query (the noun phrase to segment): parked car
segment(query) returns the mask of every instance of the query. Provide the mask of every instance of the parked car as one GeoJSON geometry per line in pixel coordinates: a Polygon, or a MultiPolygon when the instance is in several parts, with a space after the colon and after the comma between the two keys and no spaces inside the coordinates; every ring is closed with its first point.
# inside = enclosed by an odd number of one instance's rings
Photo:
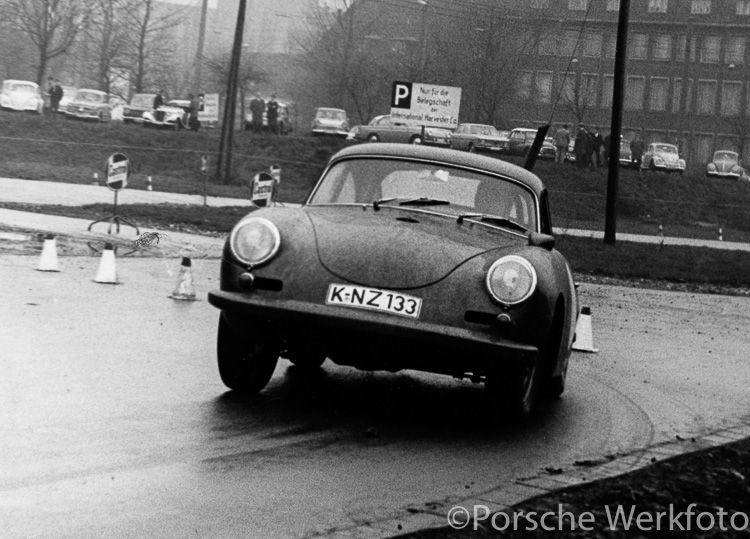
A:
{"type": "Polygon", "coordinates": [[[143,93],[139,94],[135,94],[130,101],[131,102],[123,107],[123,123],[139,123],[143,122],[143,114],[148,111],[152,111],[156,94],[150,93],[143,93]]]}
{"type": "Polygon", "coordinates": [[[658,171],[675,172],[682,174],[686,167],[686,162],[679,157],[677,145],[664,143],[651,143],[642,157],[641,169],[647,169],[653,171],[658,171]]]}
{"type": "Polygon", "coordinates": [[[58,113],[64,113],[66,108],[74,98],[78,90],[77,88],[70,86],[62,85],[63,95],[58,105],[58,113]]]}
{"type": "Polygon", "coordinates": [[[554,160],[556,156],[556,148],[554,144],[554,139],[551,137],[546,137],[539,151],[538,158],[546,160],[554,160]]]}
{"type": "Polygon", "coordinates": [[[508,139],[508,146],[507,153],[511,155],[526,156],[530,150],[536,136],[537,130],[528,128],[516,128],[511,130],[508,139]]]}
{"type": "MultiPolygon", "coordinates": [[[[278,117],[277,122],[279,134],[285,135],[289,134],[293,131],[293,127],[290,116],[290,104],[284,101],[277,100],[278,106],[278,117]]],[[[245,113],[244,130],[248,131],[252,129],[252,124],[253,116],[252,112],[245,113]]],[[[268,130],[268,125],[267,112],[264,111],[263,116],[262,123],[263,131],[268,130]]],[[[263,100],[267,103],[271,99],[269,98],[263,100]]]]}
{"type": "Polygon", "coordinates": [[[76,91],[75,95],[65,108],[65,113],[70,117],[81,119],[92,119],[101,122],[107,122],[111,120],[111,113],[112,107],[109,94],[95,89],[80,89],[76,91]]]}
{"type": "Polygon", "coordinates": [[[619,162],[620,166],[628,167],[632,166],[632,153],[630,147],[630,142],[626,140],[621,140],[620,145],[620,151],[619,162]]]}
{"type": "Polygon", "coordinates": [[[41,114],[44,107],[44,100],[39,85],[31,81],[15,80],[11,79],[3,81],[2,88],[0,91],[0,108],[8,110],[34,112],[41,114]]]}
{"type": "Polygon", "coordinates": [[[495,127],[491,125],[468,123],[458,124],[458,126],[451,137],[451,148],[459,150],[464,150],[470,152],[490,152],[499,153],[507,150],[507,139],[503,138],[495,127]]]}
{"type": "Polygon", "coordinates": [[[424,128],[424,141],[422,127],[407,125],[403,123],[391,121],[391,115],[380,115],[373,118],[368,124],[357,126],[351,129],[347,137],[349,140],[373,142],[392,142],[414,144],[421,144],[446,147],[450,146],[451,133],[449,129],[430,127],[424,128]]]}
{"type": "Polygon", "coordinates": [[[747,174],[740,161],[738,152],[723,150],[714,151],[712,161],[707,164],[706,175],[711,178],[722,178],[738,180],[747,174]]]}
{"type": "Polygon", "coordinates": [[[142,114],[142,121],[143,127],[148,127],[167,128],[175,130],[179,130],[188,127],[190,100],[171,100],[165,104],[161,106],[156,110],[151,109],[142,114]]]}
{"type": "Polygon", "coordinates": [[[555,249],[546,188],[537,176],[515,165],[488,157],[438,148],[397,144],[364,144],[347,147],[333,156],[302,207],[268,205],[248,214],[235,225],[226,241],[220,273],[220,287],[209,292],[209,302],[220,310],[217,341],[219,375],[226,386],[240,394],[258,392],[268,383],[281,355],[301,369],[318,369],[326,360],[364,370],[413,369],[483,382],[491,403],[499,404],[497,415],[528,416],[539,396],[556,397],[563,392],[579,307],[570,267],[561,253],[555,249]]]}
{"type": "Polygon", "coordinates": [[[324,135],[332,135],[346,137],[349,132],[349,125],[346,111],[342,109],[330,108],[316,108],[315,118],[312,120],[311,132],[313,136],[324,135]]]}

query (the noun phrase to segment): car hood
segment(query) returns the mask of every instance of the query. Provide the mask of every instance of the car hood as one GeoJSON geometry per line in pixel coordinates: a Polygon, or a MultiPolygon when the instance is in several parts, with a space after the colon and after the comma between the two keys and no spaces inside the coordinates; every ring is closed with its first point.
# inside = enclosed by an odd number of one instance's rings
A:
{"type": "Polygon", "coordinates": [[[458,225],[456,217],[447,217],[383,205],[378,212],[371,207],[313,206],[306,208],[315,235],[317,254],[321,264],[340,279],[361,285],[394,289],[405,289],[422,287],[441,280],[467,260],[493,249],[502,250],[526,244],[526,239],[520,235],[466,221],[458,225]]]}
{"type": "Polygon", "coordinates": [[[104,103],[99,103],[90,101],[76,100],[75,99],[70,102],[70,106],[76,107],[95,108],[102,108],[108,106],[104,103]]]}
{"type": "Polygon", "coordinates": [[[713,161],[713,163],[716,167],[716,171],[722,173],[726,172],[730,172],[734,167],[738,165],[737,161],[732,160],[728,159],[718,159],[713,161]]]}
{"type": "Polygon", "coordinates": [[[672,165],[676,165],[679,160],[679,155],[672,153],[658,153],[654,155],[659,157],[667,164],[672,165]]]}
{"type": "Polygon", "coordinates": [[[337,127],[341,127],[346,123],[345,120],[335,119],[320,118],[316,118],[315,123],[322,126],[337,127]]]}

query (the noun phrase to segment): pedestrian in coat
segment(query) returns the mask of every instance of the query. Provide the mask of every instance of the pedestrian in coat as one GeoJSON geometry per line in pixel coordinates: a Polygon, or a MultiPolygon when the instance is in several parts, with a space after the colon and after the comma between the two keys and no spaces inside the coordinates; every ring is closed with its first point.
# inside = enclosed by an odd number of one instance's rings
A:
{"type": "Polygon", "coordinates": [[[643,140],[638,132],[630,142],[631,156],[631,160],[632,168],[637,170],[640,172],[641,169],[642,157],[645,147],[643,140]]]}
{"type": "Polygon", "coordinates": [[[252,117],[252,128],[254,133],[261,133],[263,126],[263,115],[266,110],[266,102],[256,94],[250,103],[250,109],[252,117]]]}
{"type": "Polygon", "coordinates": [[[556,149],[555,160],[556,163],[563,163],[565,160],[565,156],[568,150],[570,139],[570,133],[568,129],[568,124],[564,124],[562,128],[558,129],[554,137],[554,141],[556,149]]]}
{"type": "Polygon", "coordinates": [[[604,144],[603,138],[599,130],[595,125],[593,132],[593,154],[592,152],[593,159],[592,164],[592,168],[594,168],[602,166],[602,161],[601,150],[604,144]]]}
{"type": "Polygon", "coordinates": [[[574,152],[576,156],[576,165],[582,168],[587,166],[586,160],[587,154],[588,137],[584,125],[580,123],[574,141],[574,152]]]}
{"type": "Polygon", "coordinates": [[[278,108],[279,106],[276,100],[276,94],[273,94],[266,107],[267,111],[267,120],[269,129],[273,134],[278,134],[278,108]]]}
{"type": "Polygon", "coordinates": [[[603,161],[604,165],[608,166],[609,162],[609,158],[611,141],[611,135],[608,133],[603,139],[603,161]]]}

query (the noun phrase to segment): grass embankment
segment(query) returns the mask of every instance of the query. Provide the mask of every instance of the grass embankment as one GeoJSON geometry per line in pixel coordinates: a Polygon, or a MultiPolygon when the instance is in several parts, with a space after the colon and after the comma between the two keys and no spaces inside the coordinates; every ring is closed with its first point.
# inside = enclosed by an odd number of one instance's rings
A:
{"type": "MultiPolygon", "coordinates": [[[[193,132],[145,129],[138,125],[100,124],[68,120],[62,117],[0,113],[0,131],[4,149],[0,157],[0,175],[38,180],[91,183],[95,172],[102,176],[101,168],[108,155],[119,150],[127,154],[136,169],[128,189],[146,189],[149,175],[156,191],[202,194],[204,184],[199,162],[203,154],[216,155],[219,133],[216,129],[193,132]]],[[[664,235],[717,240],[720,227],[724,241],[750,242],[750,182],[707,180],[704,176],[653,174],[620,169],[617,232],[657,235],[661,224],[664,235]]],[[[697,248],[636,244],[620,241],[614,246],[606,246],[600,241],[560,235],[557,247],[568,257],[575,272],[612,277],[708,283],[738,287],[750,287],[750,253],[697,248]]],[[[279,200],[302,203],[330,156],[348,143],[338,139],[303,136],[258,136],[248,132],[236,132],[234,138],[233,175],[228,183],[213,178],[214,166],[210,166],[207,195],[247,198],[247,181],[256,172],[276,163],[283,168],[279,200]]],[[[590,171],[538,160],[535,171],[550,189],[554,225],[564,228],[603,229],[607,188],[607,170],[590,171]]],[[[121,212],[145,227],[226,233],[237,219],[247,212],[246,208],[211,208],[159,205],[122,205],[121,212]]],[[[4,204],[8,207],[92,219],[104,217],[112,213],[110,205],[90,205],[79,208],[4,204]]],[[[513,163],[522,164],[521,158],[509,158],[513,163]]]]}

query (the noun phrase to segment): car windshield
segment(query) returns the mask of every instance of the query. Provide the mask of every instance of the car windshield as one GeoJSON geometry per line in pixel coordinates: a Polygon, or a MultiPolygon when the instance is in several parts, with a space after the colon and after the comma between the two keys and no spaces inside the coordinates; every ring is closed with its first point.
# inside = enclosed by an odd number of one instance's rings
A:
{"type": "Polygon", "coordinates": [[[323,119],[342,120],[346,118],[346,114],[343,110],[325,109],[319,109],[316,117],[323,119]]]}
{"type": "Polygon", "coordinates": [[[655,145],[655,152],[660,153],[669,153],[678,154],[677,149],[676,147],[672,145],[662,144],[657,144],[659,145],[655,145]]]}
{"type": "Polygon", "coordinates": [[[78,101],[82,101],[98,103],[104,101],[104,95],[92,92],[84,91],[78,91],[75,98],[78,101]]]}
{"type": "Polygon", "coordinates": [[[154,101],[155,95],[149,94],[138,94],[133,97],[131,102],[131,106],[142,106],[151,107],[154,101]]]}
{"type": "Polygon", "coordinates": [[[12,91],[24,93],[36,93],[36,87],[30,84],[24,83],[15,83],[11,84],[9,90],[12,91]]]}
{"type": "Polygon", "coordinates": [[[490,136],[499,137],[500,135],[496,128],[492,126],[486,125],[476,125],[471,127],[471,133],[473,134],[490,136]]]}
{"type": "MultiPolygon", "coordinates": [[[[308,204],[312,205],[327,204],[368,204],[388,200],[440,201],[440,204],[417,204],[416,207],[424,206],[424,210],[458,216],[471,213],[504,217],[520,224],[528,230],[537,230],[537,208],[533,193],[522,184],[495,176],[444,164],[398,159],[374,158],[354,158],[335,163],[320,181],[308,204]]],[[[414,205],[393,204],[397,207],[414,209],[414,205]]]]}
{"type": "Polygon", "coordinates": [[[738,156],[736,153],[732,152],[721,151],[714,154],[714,160],[719,160],[738,161],[738,156]]]}

